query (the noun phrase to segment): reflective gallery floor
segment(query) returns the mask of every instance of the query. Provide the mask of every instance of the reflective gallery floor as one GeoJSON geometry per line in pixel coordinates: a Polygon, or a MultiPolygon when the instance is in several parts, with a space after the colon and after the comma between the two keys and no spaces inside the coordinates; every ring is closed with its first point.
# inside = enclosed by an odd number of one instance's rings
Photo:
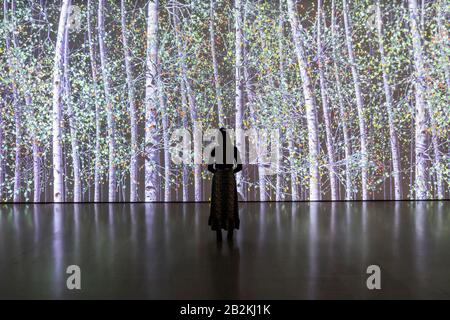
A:
{"type": "Polygon", "coordinates": [[[215,234],[208,229],[209,203],[136,204],[82,204],[0,205],[0,299],[26,298],[37,299],[231,299],[331,299],[450,298],[450,202],[385,202],[258,203],[240,203],[241,226],[233,243],[228,243],[225,236],[221,246],[216,243],[215,234]],[[66,283],[69,276],[66,272],[69,265],[80,266],[81,290],[68,290],[66,283]],[[366,283],[369,276],[366,272],[369,265],[380,266],[381,290],[368,290],[366,283]]]}

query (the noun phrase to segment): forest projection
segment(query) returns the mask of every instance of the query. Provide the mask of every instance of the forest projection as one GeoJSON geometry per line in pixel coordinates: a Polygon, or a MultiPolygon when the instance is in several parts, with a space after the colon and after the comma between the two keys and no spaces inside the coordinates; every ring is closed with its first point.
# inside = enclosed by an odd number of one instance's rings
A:
{"type": "MultiPolygon", "coordinates": [[[[262,0],[123,0],[117,1],[95,0],[3,0],[0,28],[0,202],[163,201],[209,201],[211,177],[204,163],[171,161],[172,134],[181,127],[192,133],[225,126],[236,130],[235,141],[242,155],[244,170],[236,176],[240,200],[283,201],[313,200],[438,199],[450,198],[450,186],[450,0],[371,1],[367,0],[266,1],[262,0]],[[247,151],[242,149],[248,139],[240,129],[276,133],[280,140],[274,150],[278,155],[275,174],[266,174],[267,165],[261,156],[256,163],[249,163],[247,151]]],[[[206,142],[195,138],[188,146],[190,153],[201,152],[206,142]]]]}

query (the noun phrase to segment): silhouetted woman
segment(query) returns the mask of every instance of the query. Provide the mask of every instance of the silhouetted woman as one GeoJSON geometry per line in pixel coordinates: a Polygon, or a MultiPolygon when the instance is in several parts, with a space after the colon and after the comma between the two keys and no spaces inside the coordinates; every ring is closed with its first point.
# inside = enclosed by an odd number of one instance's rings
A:
{"type": "Polygon", "coordinates": [[[222,234],[221,230],[223,229],[228,231],[227,237],[230,241],[233,237],[233,229],[239,229],[240,222],[238,212],[238,199],[235,174],[242,170],[242,165],[238,151],[232,142],[229,134],[225,128],[221,128],[217,137],[217,144],[212,151],[208,163],[208,170],[214,174],[212,182],[211,205],[209,220],[208,222],[212,230],[216,231],[218,241],[222,241],[222,234]]]}

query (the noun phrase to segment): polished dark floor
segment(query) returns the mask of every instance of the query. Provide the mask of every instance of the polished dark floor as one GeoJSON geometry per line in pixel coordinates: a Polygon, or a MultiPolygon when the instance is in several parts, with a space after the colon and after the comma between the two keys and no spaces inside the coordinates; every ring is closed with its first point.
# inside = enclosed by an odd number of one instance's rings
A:
{"type": "Polygon", "coordinates": [[[232,245],[224,239],[222,246],[217,246],[214,233],[208,229],[207,223],[209,204],[84,204],[0,205],[0,299],[22,298],[55,299],[100,298],[181,299],[329,299],[450,298],[450,202],[373,202],[335,203],[240,203],[241,226],[232,245]],[[66,267],[73,264],[81,267],[81,291],[71,291],[66,288],[66,267]],[[368,290],[366,286],[366,268],[373,263],[381,267],[381,290],[368,290]]]}

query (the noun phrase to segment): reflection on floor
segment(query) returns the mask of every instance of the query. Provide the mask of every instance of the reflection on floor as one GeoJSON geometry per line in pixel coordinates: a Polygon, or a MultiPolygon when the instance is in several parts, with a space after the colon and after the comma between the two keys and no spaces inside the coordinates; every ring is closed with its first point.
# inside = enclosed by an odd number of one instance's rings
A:
{"type": "Polygon", "coordinates": [[[398,298],[450,298],[450,202],[377,202],[333,203],[240,203],[241,227],[231,245],[225,239],[221,247],[217,245],[214,234],[207,227],[209,204],[84,204],[0,205],[0,299],[18,298],[69,299],[85,298],[204,299],[267,299],[364,298],[375,299],[398,298]],[[66,267],[74,264],[81,267],[81,291],[69,291],[66,286],[66,267]],[[366,268],[373,263],[381,267],[381,290],[368,290],[366,268]]]}

